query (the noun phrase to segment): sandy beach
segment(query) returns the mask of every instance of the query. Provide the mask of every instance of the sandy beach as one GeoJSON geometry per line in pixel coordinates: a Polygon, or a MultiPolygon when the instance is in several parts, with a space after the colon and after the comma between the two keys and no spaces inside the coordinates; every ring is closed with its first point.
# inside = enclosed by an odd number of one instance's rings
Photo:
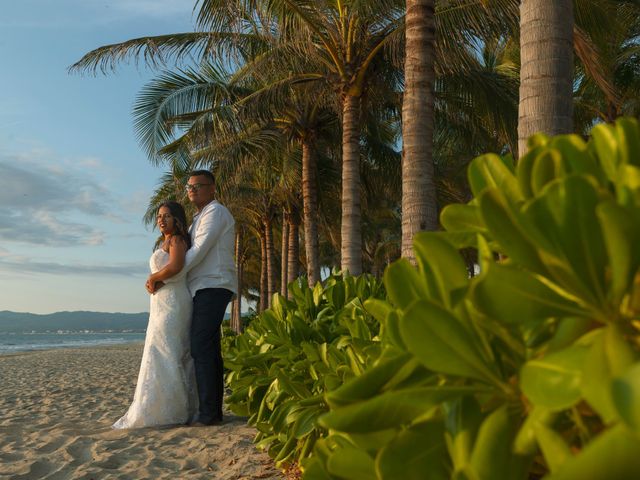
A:
{"type": "Polygon", "coordinates": [[[225,479],[284,479],[266,454],[255,449],[251,441],[256,432],[245,423],[245,419],[227,414],[224,425],[208,427],[151,428],[136,430],[112,430],[109,426],[125,412],[133,396],[142,349],[141,343],[124,346],[53,350],[0,356],[0,479],[225,479]]]}

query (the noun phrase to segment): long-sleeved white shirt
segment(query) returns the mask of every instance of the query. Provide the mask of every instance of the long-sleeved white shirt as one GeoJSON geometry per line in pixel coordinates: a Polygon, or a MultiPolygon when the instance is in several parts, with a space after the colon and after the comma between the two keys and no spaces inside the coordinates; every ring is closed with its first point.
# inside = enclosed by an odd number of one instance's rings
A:
{"type": "Polygon", "coordinates": [[[206,288],[225,288],[237,294],[237,275],[234,258],[235,222],[229,210],[214,199],[194,216],[193,222],[189,229],[192,245],[186,254],[184,269],[187,273],[187,282],[190,293],[193,297],[198,290],[206,288]]]}

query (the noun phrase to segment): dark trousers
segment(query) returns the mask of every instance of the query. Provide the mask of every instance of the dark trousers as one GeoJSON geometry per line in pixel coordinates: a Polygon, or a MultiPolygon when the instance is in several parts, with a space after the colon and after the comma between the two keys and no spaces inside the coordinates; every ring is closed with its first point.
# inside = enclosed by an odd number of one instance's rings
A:
{"type": "Polygon", "coordinates": [[[191,354],[194,360],[199,403],[198,421],[205,423],[222,420],[222,413],[224,386],[223,371],[223,362],[221,350],[221,325],[227,307],[233,295],[231,291],[221,288],[209,288],[198,290],[193,300],[193,309],[191,331],[191,354]]]}

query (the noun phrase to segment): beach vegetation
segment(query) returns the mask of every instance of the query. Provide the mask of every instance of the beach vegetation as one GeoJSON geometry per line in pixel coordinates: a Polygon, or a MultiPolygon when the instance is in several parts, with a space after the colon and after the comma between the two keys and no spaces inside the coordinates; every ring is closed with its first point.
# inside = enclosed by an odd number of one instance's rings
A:
{"type": "Polygon", "coordinates": [[[639,469],[640,442],[638,418],[640,353],[640,255],[635,247],[640,239],[640,126],[637,120],[627,118],[595,127],[588,143],[577,135],[535,136],[516,167],[510,158],[489,154],[474,159],[467,172],[474,197],[470,202],[450,205],[441,214],[442,232],[422,232],[414,243],[417,266],[403,258],[386,268],[383,291],[371,277],[331,277],[327,285],[305,290],[293,283],[294,300],[263,312],[234,343],[229,360],[232,405],[262,429],[258,439],[280,462],[301,460],[305,479],[399,478],[514,479],[632,478],[639,469]],[[479,273],[471,277],[459,249],[472,246],[478,250],[479,273]],[[343,294],[358,285],[371,285],[349,301],[343,294]]]}
{"type": "Polygon", "coordinates": [[[380,355],[379,323],[362,305],[369,299],[385,299],[385,292],[381,281],[366,273],[358,277],[340,275],[334,272],[323,284],[317,283],[312,289],[305,281],[297,280],[289,284],[289,299],[277,293],[273,297],[272,306],[250,322],[242,335],[225,335],[225,366],[227,370],[227,384],[232,392],[225,400],[234,414],[249,418],[247,422],[257,428],[256,445],[268,451],[280,467],[299,463],[310,455],[317,440],[327,435],[328,431],[317,423],[317,418],[329,410],[325,394],[344,384],[350,379],[362,375],[380,355]]]}

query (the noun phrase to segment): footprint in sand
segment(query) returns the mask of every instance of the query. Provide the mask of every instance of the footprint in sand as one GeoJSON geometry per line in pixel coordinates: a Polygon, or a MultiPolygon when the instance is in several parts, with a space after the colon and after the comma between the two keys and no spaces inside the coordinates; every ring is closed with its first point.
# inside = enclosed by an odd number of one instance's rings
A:
{"type": "Polygon", "coordinates": [[[105,454],[107,455],[102,455],[98,458],[92,464],[93,467],[96,467],[109,470],[117,470],[122,466],[123,462],[115,455],[111,454],[105,454]]]}
{"type": "Polygon", "coordinates": [[[51,453],[59,449],[72,441],[68,438],[60,437],[47,442],[43,445],[38,447],[37,448],[38,453],[47,454],[51,453]]]}
{"type": "Polygon", "coordinates": [[[50,473],[54,468],[52,464],[46,460],[39,460],[34,462],[29,466],[29,470],[27,473],[18,475],[12,476],[12,480],[37,480],[43,478],[50,473]]]}
{"type": "Polygon", "coordinates": [[[0,464],[5,464],[10,462],[14,462],[22,459],[23,455],[15,453],[0,453],[0,464]]]}
{"type": "Polygon", "coordinates": [[[92,456],[90,448],[93,443],[92,440],[80,437],[76,439],[70,444],[66,447],[65,452],[71,456],[71,463],[80,464],[84,464],[89,462],[92,460],[92,456]]]}

